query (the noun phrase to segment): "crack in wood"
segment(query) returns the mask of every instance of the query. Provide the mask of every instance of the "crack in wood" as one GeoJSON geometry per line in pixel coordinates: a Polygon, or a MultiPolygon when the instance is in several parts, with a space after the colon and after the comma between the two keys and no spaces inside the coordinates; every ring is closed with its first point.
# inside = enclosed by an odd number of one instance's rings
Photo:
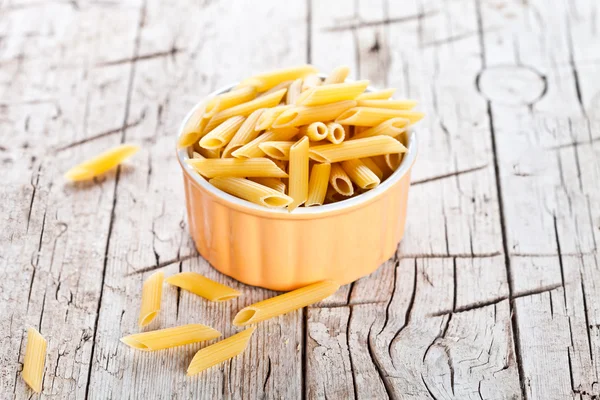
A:
{"type": "Polygon", "coordinates": [[[179,48],[173,47],[166,51],[162,51],[141,55],[129,58],[119,59],[96,64],[95,67],[101,67],[112,66],[130,63],[134,63],[138,61],[150,60],[160,58],[171,56],[173,59],[177,53],[186,52],[186,48],[179,48]]]}
{"type": "Polygon", "coordinates": [[[448,173],[422,179],[411,182],[413,186],[437,181],[439,180],[457,176],[478,171],[484,169],[488,167],[488,164],[462,170],[455,171],[448,173]]]}
{"type": "Polygon", "coordinates": [[[360,21],[352,24],[329,27],[323,29],[324,32],[332,32],[348,30],[352,30],[371,27],[375,27],[383,25],[387,25],[401,23],[409,22],[433,16],[439,13],[436,11],[432,11],[428,12],[423,12],[403,17],[393,18],[387,18],[379,20],[369,21],[360,21]]]}
{"type": "Polygon", "coordinates": [[[378,374],[380,379],[383,384],[389,399],[395,399],[393,387],[393,383],[389,381],[388,376],[384,373],[384,369],[381,365],[380,362],[374,353],[373,345],[372,330],[374,322],[370,326],[367,338],[367,347],[368,353],[378,374]]]}
{"type": "Polygon", "coordinates": [[[352,382],[354,397],[357,400],[359,399],[358,394],[358,390],[356,382],[356,374],[354,366],[354,363],[352,355],[352,350],[350,347],[350,330],[352,318],[353,308],[352,306],[349,306],[349,312],[347,324],[346,329],[346,339],[348,351],[350,366],[352,378],[352,382]]]}
{"type": "Polygon", "coordinates": [[[405,314],[405,318],[403,324],[396,332],[390,341],[388,345],[388,354],[392,363],[395,369],[396,367],[392,353],[392,347],[398,337],[401,333],[408,325],[411,321],[412,312],[416,297],[418,281],[418,263],[416,258],[414,261],[414,275],[413,286],[411,295],[407,309],[405,314]]]}
{"type": "MultiPolygon", "coordinates": [[[[197,254],[191,254],[185,256],[179,257],[161,262],[150,266],[137,269],[132,272],[128,273],[124,275],[126,277],[156,270],[176,263],[182,263],[188,260],[199,257],[201,256],[197,254]]],[[[181,264],[180,267],[181,270],[181,264]]]]}

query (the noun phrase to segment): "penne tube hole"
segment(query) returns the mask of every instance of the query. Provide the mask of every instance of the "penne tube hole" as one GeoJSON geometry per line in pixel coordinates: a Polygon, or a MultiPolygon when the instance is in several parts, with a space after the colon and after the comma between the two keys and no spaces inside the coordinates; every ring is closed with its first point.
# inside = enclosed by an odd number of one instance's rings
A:
{"type": "Polygon", "coordinates": [[[203,138],[201,141],[201,146],[207,149],[216,149],[222,147],[223,143],[224,142],[220,139],[212,138],[203,138]]]}
{"type": "Polygon", "coordinates": [[[281,126],[286,125],[293,121],[298,115],[299,114],[297,111],[289,110],[291,111],[286,111],[283,113],[278,117],[273,125],[281,126]]]}
{"type": "Polygon", "coordinates": [[[363,188],[368,190],[373,189],[379,185],[379,182],[375,181],[373,182],[368,184],[363,188]]]}
{"type": "Polygon", "coordinates": [[[349,196],[353,194],[353,187],[345,179],[339,178],[335,178],[332,184],[337,191],[341,194],[349,196]]]}
{"type": "Polygon", "coordinates": [[[400,153],[394,153],[390,154],[386,154],[385,156],[385,160],[388,167],[394,171],[398,168],[401,162],[403,155],[400,153]]]}
{"type": "Polygon", "coordinates": [[[287,198],[279,196],[267,196],[261,199],[264,204],[265,205],[271,207],[283,207],[287,206],[290,202],[291,201],[287,198]]]}
{"type": "Polygon", "coordinates": [[[320,140],[324,139],[327,135],[328,131],[327,126],[323,124],[318,124],[316,127],[317,138],[320,140]]]}
{"type": "Polygon", "coordinates": [[[239,293],[235,294],[227,295],[216,298],[215,297],[215,301],[221,302],[222,301],[227,301],[236,298],[241,295],[239,293]]]}
{"type": "Polygon", "coordinates": [[[340,126],[336,126],[332,128],[332,132],[333,142],[337,144],[341,143],[344,139],[345,138],[345,134],[344,129],[340,126]]]}
{"type": "Polygon", "coordinates": [[[355,116],[358,112],[358,110],[351,109],[346,111],[336,118],[336,122],[338,122],[344,120],[349,119],[355,116]]]}
{"type": "Polygon", "coordinates": [[[242,310],[234,317],[233,324],[239,326],[245,325],[249,323],[255,315],[257,311],[251,308],[246,309],[242,310]]]}
{"type": "Polygon", "coordinates": [[[145,326],[151,322],[157,314],[157,313],[158,312],[154,311],[150,313],[149,313],[140,321],[139,325],[143,327],[144,326],[145,326]]]}
{"type": "Polygon", "coordinates": [[[268,156],[278,159],[284,159],[286,155],[285,154],[281,149],[274,147],[270,147],[264,146],[266,147],[262,149],[267,153],[268,156]]]}
{"type": "Polygon", "coordinates": [[[330,162],[329,160],[318,153],[314,151],[309,150],[309,154],[310,158],[317,162],[322,163],[326,163],[330,162]]]}
{"type": "Polygon", "coordinates": [[[139,349],[142,350],[149,350],[148,346],[136,340],[126,337],[125,338],[121,338],[121,341],[126,344],[133,348],[139,349]]]}

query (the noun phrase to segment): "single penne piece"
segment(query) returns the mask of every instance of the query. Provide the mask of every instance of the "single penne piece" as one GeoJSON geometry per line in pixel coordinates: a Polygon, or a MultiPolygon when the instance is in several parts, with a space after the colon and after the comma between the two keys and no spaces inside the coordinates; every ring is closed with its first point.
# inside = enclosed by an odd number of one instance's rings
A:
{"type": "Polygon", "coordinates": [[[331,186],[329,186],[325,197],[325,204],[327,204],[339,202],[351,198],[343,195],[338,192],[331,186]]]}
{"type": "Polygon", "coordinates": [[[361,139],[351,140],[338,144],[329,144],[311,147],[309,151],[310,158],[318,162],[328,162],[332,163],[357,158],[362,158],[394,153],[402,153],[407,151],[406,147],[392,137],[381,135],[361,139]]]}
{"type": "Polygon", "coordinates": [[[335,122],[342,124],[361,126],[375,126],[391,118],[397,118],[397,117],[409,119],[411,124],[417,122],[423,118],[424,114],[420,112],[404,110],[400,110],[366,107],[356,107],[346,111],[336,118],[335,122]]]}
{"type": "Polygon", "coordinates": [[[296,102],[297,105],[308,106],[315,106],[337,102],[348,100],[353,100],[367,88],[369,81],[365,80],[361,81],[345,83],[339,83],[319,86],[303,92],[296,102]]]}
{"type": "Polygon", "coordinates": [[[386,164],[390,170],[394,171],[399,167],[401,163],[403,158],[403,154],[399,153],[391,153],[393,154],[388,154],[384,155],[384,157],[386,164]]]}
{"type": "Polygon", "coordinates": [[[187,370],[187,375],[189,376],[197,374],[202,371],[229,359],[230,359],[240,354],[245,350],[256,327],[251,327],[228,338],[206,347],[198,351],[194,356],[187,370]]]}
{"type": "Polygon", "coordinates": [[[328,131],[326,137],[329,142],[336,144],[342,143],[346,136],[344,128],[340,124],[334,123],[327,123],[327,127],[328,131]]]}
{"type": "Polygon", "coordinates": [[[232,153],[257,137],[261,133],[254,129],[260,117],[265,110],[266,109],[258,109],[249,115],[232,138],[223,151],[222,157],[225,158],[232,157],[232,153]]]}
{"type": "Polygon", "coordinates": [[[134,154],[139,150],[138,146],[127,144],[122,144],[106,151],[73,167],[65,173],[65,178],[72,181],[77,181],[88,180],[98,176],[116,167],[126,159],[134,154]]]}
{"type": "Polygon", "coordinates": [[[357,106],[362,107],[382,108],[386,109],[409,110],[413,109],[418,103],[414,100],[392,100],[370,99],[365,100],[357,100],[357,106]]]}
{"type": "Polygon", "coordinates": [[[380,180],[376,174],[372,171],[359,159],[352,159],[350,160],[342,161],[341,165],[344,170],[348,175],[353,182],[358,186],[363,189],[372,189],[376,187],[380,184],[380,180]]]}
{"type": "Polygon", "coordinates": [[[220,332],[208,326],[200,324],[189,324],[180,326],[129,335],[119,339],[124,343],[133,348],[145,351],[154,351],[210,340],[221,336],[220,332]]]}
{"type": "Polygon", "coordinates": [[[211,99],[207,102],[207,108],[212,108],[212,114],[252,100],[257,97],[257,89],[251,86],[244,86],[246,87],[237,88],[217,96],[211,99]]]}
{"type": "Polygon", "coordinates": [[[309,182],[308,198],[305,204],[306,207],[318,205],[322,205],[324,203],[327,190],[329,184],[329,180],[331,169],[331,164],[327,163],[321,164],[314,164],[311,171],[309,182]]]}
{"type": "Polygon", "coordinates": [[[192,115],[187,121],[184,127],[183,132],[181,136],[178,141],[178,147],[182,148],[190,146],[198,141],[201,137],[207,124],[209,119],[205,117],[206,105],[203,105],[195,111],[192,115]]]}
{"type": "Polygon", "coordinates": [[[191,166],[201,175],[207,178],[222,177],[269,177],[280,178],[289,176],[283,171],[271,160],[267,158],[261,157],[262,158],[239,159],[231,158],[209,159],[196,159],[186,160],[186,163],[191,166]]]}
{"type": "Polygon", "coordinates": [[[182,272],[166,278],[167,283],[193,293],[206,299],[211,301],[218,302],[229,300],[242,295],[239,291],[205,277],[199,273],[193,272],[182,272]]]}
{"type": "Polygon", "coordinates": [[[214,178],[209,181],[212,185],[225,192],[232,195],[249,201],[256,204],[269,207],[279,208],[288,206],[293,200],[292,198],[275,190],[252,181],[241,178],[214,178]]]}
{"type": "Polygon", "coordinates": [[[317,74],[313,74],[306,76],[303,80],[303,82],[301,90],[303,92],[309,89],[311,89],[322,84],[321,79],[317,74]]]}
{"type": "Polygon", "coordinates": [[[259,148],[268,156],[275,159],[280,160],[289,160],[290,154],[290,150],[292,146],[295,142],[291,141],[270,141],[259,144],[259,148]]]}
{"type": "Polygon", "coordinates": [[[388,177],[393,171],[388,166],[386,162],[384,154],[379,156],[370,157],[370,158],[377,166],[382,172],[384,177],[388,177]]]}
{"type": "Polygon", "coordinates": [[[42,389],[42,385],[44,373],[45,360],[46,356],[47,342],[39,332],[34,328],[28,328],[27,333],[27,341],[24,359],[22,374],[23,379],[35,392],[40,393],[42,389]]]}
{"type": "Polygon", "coordinates": [[[292,81],[296,79],[304,77],[311,74],[315,74],[319,71],[314,66],[310,65],[302,65],[296,67],[281,69],[253,76],[242,81],[239,85],[247,85],[256,87],[258,92],[263,92],[285,81],[292,81]]]}
{"type": "Polygon", "coordinates": [[[270,108],[278,105],[281,100],[286,93],[286,89],[282,89],[269,95],[259,97],[248,102],[237,105],[219,112],[212,117],[205,129],[206,132],[209,132],[224,121],[234,116],[240,116],[247,117],[255,111],[262,108],[270,108]]]}
{"type": "Polygon", "coordinates": [[[302,91],[302,87],[303,81],[300,77],[299,79],[297,79],[292,83],[288,89],[286,96],[286,104],[291,105],[295,104],[297,99],[300,95],[302,91]]]}
{"type": "Polygon", "coordinates": [[[355,107],[356,102],[352,100],[347,100],[334,103],[316,106],[302,106],[294,107],[285,111],[277,118],[273,124],[273,128],[278,128],[290,126],[298,126],[310,124],[314,122],[325,121],[330,121],[335,119],[341,115],[346,111],[355,107]]]}
{"type": "Polygon", "coordinates": [[[385,135],[394,137],[404,132],[408,127],[411,121],[405,118],[400,118],[398,117],[389,119],[373,127],[365,129],[358,133],[353,136],[352,139],[357,139],[381,135],[385,135]]]}
{"type": "Polygon", "coordinates": [[[289,87],[293,82],[293,80],[288,80],[290,81],[285,81],[262,93],[257,97],[259,97],[269,95],[279,90],[284,89],[288,89],[289,87]]]}
{"type": "Polygon", "coordinates": [[[302,136],[308,136],[310,140],[315,142],[320,141],[326,138],[328,134],[328,128],[326,124],[322,122],[313,122],[313,123],[301,127],[299,134],[302,136]]]}
{"type": "Polygon", "coordinates": [[[210,150],[219,149],[227,145],[244,122],[245,118],[241,116],[233,116],[220,124],[200,139],[200,146],[210,150]]]}
{"type": "MultiPolygon", "coordinates": [[[[220,158],[221,154],[221,148],[213,149],[207,149],[203,148],[198,145],[197,152],[200,155],[205,158],[212,159],[220,158]]],[[[196,150],[196,147],[193,148],[196,150]]]]}
{"type": "Polygon", "coordinates": [[[233,324],[237,326],[243,326],[256,323],[268,319],[299,309],[327,298],[338,290],[340,285],[334,281],[328,280],[324,280],[286,293],[278,296],[267,299],[251,305],[240,310],[234,318],[233,324]]]}
{"type": "Polygon", "coordinates": [[[237,150],[231,153],[232,156],[236,158],[249,158],[264,157],[265,153],[260,149],[259,145],[264,142],[271,141],[285,141],[290,140],[298,134],[298,129],[294,127],[287,127],[285,128],[268,130],[237,150]]]}
{"type": "Polygon", "coordinates": [[[288,207],[288,211],[292,211],[299,206],[306,202],[308,196],[309,164],[309,159],[308,155],[309,147],[309,139],[305,136],[292,145],[290,149],[289,162],[289,196],[294,200],[288,207]]]}
{"type": "Polygon", "coordinates": [[[378,178],[380,181],[382,180],[384,175],[383,172],[379,166],[374,162],[372,158],[365,158],[360,159],[378,178]]]}
{"type": "Polygon", "coordinates": [[[350,69],[348,66],[339,66],[334,69],[326,78],[323,83],[326,84],[330,84],[343,83],[349,75],[350,69]]]}
{"type": "Polygon", "coordinates": [[[331,168],[329,182],[336,192],[344,196],[352,196],[354,193],[354,188],[351,180],[347,173],[344,170],[339,163],[331,164],[331,168]]]}
{"type": "Polygon", "coordinates": [[[149,324],[156,316],[160,310],[161,299],[162,297],[162,287],[164,276],[164,274],[161,270],[153,274],[144,281],[142,292],[142,296],[139,319],[138,323],[141,328],[149,324]]]}
{"type": "Polygon", "coordinates": [[[258,120],[256,124],[254,130],[258,131],[270,129],[273,123],[277,118],[280,115],[292,106],[286,105],[281,105],[275,107],[264,110],[264,111],[258,120]]]}
{"type": "Polygon", "coordinates": [[[387,89],[384,89],[380,91],[363,93],[356,98],[357,101],[362,100],[386,100],[392,97],[396,90],[397,89],[391,88],[387,89]]]}
{"type": "Polygon", "coordinates": [[[266,186],[277,191],[281,193],[285,193],[286,191],[286,185],[280,179],[276,178],[250,178],[250,180],[255,182],[264,186],[266,186]]]}

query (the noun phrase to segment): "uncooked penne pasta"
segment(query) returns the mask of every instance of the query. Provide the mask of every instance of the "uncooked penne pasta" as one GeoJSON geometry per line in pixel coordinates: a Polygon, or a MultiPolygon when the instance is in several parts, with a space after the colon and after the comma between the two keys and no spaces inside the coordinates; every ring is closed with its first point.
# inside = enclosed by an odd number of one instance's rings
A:
{"type": "Polygon", "coordinates": [[[142,292],[142,296],[139,320],[138,323],[141,328],[149,324],[156,316],[160,310],[160,307],[162,295],[162,289],[164,274],[161,270],[154,273],[144,281],[142,292]]]}
{"type": "Polygon", "coordinates": [[[375,126],[391,118],[395,118],[397,117],[409,119],[412,124],[423,118],[424,114],[419,112],[413,111],[365,107],[356,107],[346,111],[336,118],[335,122],[342,124],[361,126],[375,126]]]}
{"type": "Polygon", "coordinates": [[[154,351],[210,340],[221,336],[220,332],[208,326],[200,324],[190,324],[180,326],[152,331],[134,334],[126,336],[120,339],[124,343],[133,348],[145,351],[154,351]]]}
{"type": "Polygon", "coordinates": [[[324,203],[327,190],[329,184],[329,180],[331,168],[331,164],[324,163],[322,164],[314,164],[311,171],[309,182],[308,198],[305,204],[306,207],[318,205],[322,205],[324,203]]]}
{"type": "Polygon", "coordinates": [[[373,127],[364,130],[359,133],[354,135],[353,139],[357,139],[381,135],[385,135],[394,137],[400,134],[406,130],[410,124],[410,120],[403,118],[391,118],[373,127]]]}
{"type": "Polygon", "coordinates": [[[377,166],[381,171],[383,174],[384,178],[386,178],[390,176],[393,171],[388,166],[386,162],[384,154],[379,156],[370,157],[370,158],[377,166]]]}
{"type": "Polygon", "coordinates": [[[329,186],[327,190],[326,196],[325,199],[325,204],[327,204],[339,202],[350,198],[349,196],[345,196],[336,191],[332,186],[329,186]]]}
{"type": "Polygon", "coordinates": [[[259,97],[269,95],[279,90],[284,89],[288,89],[289,87],[293,82],[293,80],[288,80],[290,81],[285,81],[262,93],[257,97],[259,97]]]}
{"type": "Polygon", "coordinates": [[[346,141],[340,144],[329,144],[311,147],[309,151],[310,158],[318,162],[330,162],[330,163],[348,160],[356,158],[362,158],[394,153],[402,153],[407,151],[406,147],[392,137],[380,135],[366,138],[346,141]]]}
{"type": "Polygon", "coordinates": [[[27,341],[24,359],[22,374],[23,379],[35,392],[40,393],[42,389],[42,385],[44,373],[45,360],[46,356],[47,342],[35,328],[28,328],[27,335],[27,341]]]}
{"type": "Polygon", "coordinates": [[[266,109],[258,109],[249,115],[240,127],[223,151],[222,157],[225,158],[231,157],[233,152],[256,138],[261,133],[254,129],[260,117],[265,110],[266,109]]]}
{"type": "Polygon", "coordinates": [[[348,175],[353,182],[358,186],[363,189],[372,189],[376,187],[380,184],[380,180],[376,174],[372,171],[359,159],[352,159],[350,160],[342,161],[341,165],[344,170],[348,175]]]}
{"type": "Polygon", "coordinates": [[[199,144],[198,143],[197,149],[197,153],[201,155],[201,156],[205,158],[212,159],[220,158],[221,154],[221,148],[213,149],[206,149],[199,146],[199,144]]]}
{"type": "Polygon", "coordinates": [[[270,141],[259,144],[259,148],[268,156],[275,159],[280,160],[289,160],[290,150],[292,146],[295,142],[289,141],[270,141]]]}
{"type": "Polygon", "coordinates": [[[327,298],[338,290],[340,285],[332,280],[325,280],[286,293],[278,296],[261,301],[244,308],[238,312],[232,323],[237,326],[243,326],[256,323],[271,318],[299,309],[327,298]]]}
{"type": "Polygon", "coordinates": [[[322,122],[313,122],[313,123],[301,127],[299,134],[302,136],[308,136],[310,140],[315,142],[320,141],[326,138],[328,134],[328,128],[326,124],[322,122]]]}
{"type": "Polygon", "coordinates": [[[222,177],[269,177],[282,178],[288,176],[286,172],[281,170],[272,160],[263,157],[261,158],[239,159],[232,158],[208,159],[193,159],[185,161],[201,175],[207,178],[222,177]]]}
{"type": "Polygon", "coordinates": [[[236,116],[240,116],[247,117],[255,111],[262,108],[269,108],[278,105],[281,100],[286,93],[286,89],[282,89],[267,96],[262,96],[250,101],[224,110],[219,112],[212,117],[205,129],[205,131],[209,132],[221,123],[231,117],[236,116]]]}
{"type": "Polygon", "coordinates": [[[287,127],[285,128],[269,130],[237,150],[231,153],[233,157],[242,158],[265,157],[265,153],[259,147],[260,144],[268,141],[286,141],[291,139],[298,134],[298,129],[294,127],[287,127]]]}
{"type": "Polygon", "coordinates": [[[295,104],[305,106],[315,106],[348,100],[353,100],[367,88],[369,82],[365,80],[366,81],[360,81],[345,83],[341,83],[318,86],[304,92],[300,96],[295,104]]]}
{"type": "Polygon", "coordinates": [[[410,110],[416,106],[417,102],[414,100],[392,100],[370,99],[365,100],[357,100],[357,106],[362,107],[382,108],[387,109],[410,110]]]}
{"type": "Polygon", "coordinates": [[[273,123],[277,118],[280,115],[286,110],[292,107],[288,105],[281,105],[265,110],[262,114],[258,120],[254,129],[258,131],[270,129],[273,123]]]}
{"type": "Polygon", "coordinates": [[[397,89],[391,88],[389,89],[385,89],[380,91],[364,93],[360,95],[356,98],[357,101],[362,100],[377,100],[381,99],[386,100],[392,97],[396,90],[397,89]]]}
{"type": "Polygon", "coordinates": [[[344,196],[352,196],[354,193],[354,188],[351,179],[341,166],[340,164],[336,163],[331,165],[330,177],[329,180],[331,185],[336,192],[344,196]]]}
{"type": "Polygon", "coordinates": [[[297,79],[292,83],[288,89],[286,96],[286,104],[290,105],[294,105],[296,102],[302,91],[302,87],[303,81],[301,78],[297,79]]]}
{"type": "Polygon", "coordinates": [[[301,66],[277,70],[253,76],[242,81],[241,85],[255,86],[258,92],[263,92],[285,81],[292,81],[296,79],[304,77],[311,74],[315,74],[319,71],[314,66],[310,65],[303,65],[301,66]]]}
{"type": "Polygon", "coordinates": [[[345,131],[341,124],[334,123],[329,123],[326,125],[328,130],[327,135],[326,137],[329,142],[336,144],[342,143],[344,141],[346,134],[345,136],[345,131]]]}
{"type": "Polygon", "coordinates": [[[207,106],[209,109],[212,108],[213,114],[218,111],[222,111],[237,105],[253,100],[257,95],[257,91],[255,87],[250,86],[247,86],[232,90],[215,97],[207,102],[207,106]]]}
{"type": "Polygon", "coordinates": [[[218,302],[229,300],[237,297],[241,295],[239,291],[214,281],[196,272],[182,272],[169,277],[165,280],[171,285],[176,286],[211,301],[218,302]]]}
{"type": "Polygon", "coordinates": [[[197,374],[202,371],[229,359],[230,359],[240,354],[245,350],[256,327],[251,327],[228,338],[199,350],[194,356],[187,370],[187,375],[189,376],[197,374]]]}
{"type": "Polygon", "coordinates": [[[204,136],[199,142],[201,147],[212,150],[221,148],[227,145],[241,126],[245,119],[243,116],[235,116],[226,120],[204,136]]]}
{"type": "Polygon", "coordinates": [[[393,171],[395,171],[399,166],[400,165],[403,158],[403,154],[398,153],[394,153],[392,154],[386,154],[384,157],[387,166],[393,171]]]}
{"type": "Polygon", "coordinates": [[[65,178],[72,181],[79,181],[91,179],[100,175],[116,167],[126,159],[133,155],[139,150],[138,146],[127,144],[122,144],[106,151],[96,156],[77,165],[65,173],[65,178]]]}
{"type": "Polygon", "coordinates": [[[306,76],[303,80],[303,82],[301,90],[303,92],[309,89],[311,89],[322,84],[321,79],[317,74],[313,74],[306,76]]]}
{"type": "Polygon", "coordinates": [[[199,153],[194,151],[192,155],[192,159],[203,159],[206,157],[204,157],[199,153]]]}
{"type": "Polygon", "coordinates": [[[279,208],[285,207],[292,203],[293,199],[286,195],[275,190],[246,179],[240,178],[212,178],[209,182],[214,186],[223,191],[232,195],[266,207],[279,208]]]}
{"type": "Polygon", "coordinates": [[[278,128],[290,126],[296,126],[307,125],[316,122],[330,121],[335,119],[341,115],[346,111],[355,107],[356,102],[351,100],[309,107],[307,106],[298,106],[285,111],[276,119],[273,125],[274,128],[278,128]]]}
{"type": "Polygon", "coordinates": [[[305,136],[293,145],[292,145],[290,150],[289,177],[289,196],[294,200],[288,207],[288,211],[292,211],[300,205],[306,202],[308,196],[309,164],[309,159],[308,155],[309,147],[309,139],[305,136]]]}
{"type": "Polygon", "coordinates": [[[264,186],[266,186],[279,192],[284,193],[286,192],[286,185],[282,181],[277,178],[250,178],[250,180],[255,182],[264,186]]]}
{"type": "Polygon", "coordinates": [[[382,180],[384,175],[383,172],[379,166],[374,162],[372,158],[363,158],[359,160],[361,161],[377,176],[380,181],[382,180]]]}
{"type": "Polygon", "coordinates": [[[351,69],[347,66],[340,66],[336,68],[325,78],[324,84],[330,84],[343,83],[348,76],[351,69]]]}
{"type": "Polygon", "coordinates": [[[194,112],[186,122],[181,137],[179,138],[178,145],[181,148],[190,146],[195,143],[200,139],[209,120],[209,118],[205,118],[206,105],[203,105],[196,110],[194,112]]]}

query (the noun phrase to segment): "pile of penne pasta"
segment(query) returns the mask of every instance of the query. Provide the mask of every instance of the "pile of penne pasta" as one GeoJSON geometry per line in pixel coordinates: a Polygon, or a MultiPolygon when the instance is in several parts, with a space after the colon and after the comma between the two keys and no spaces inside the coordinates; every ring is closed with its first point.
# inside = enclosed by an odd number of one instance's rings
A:
{"type": "Polygon", "coordinates": [[[389,89],[376,92],[366,92],[369,81],[345,82],[349,72],[348,67],[338,67],[322,81],[313,65],[305,65],[297,67],[273,71],[246,79],[230,91],[208,99],[189,117],[179,140],[179,146],[188,148],[190,158],[187,163],[214,186],[232,195],[266,207],[285,207],[291,211],[302,205],[309,207],[340,201],[376,187],[397,169],[407,148],[407,131],[410,125],[422,119],[423,113],[412,110],[417,102],[410,100],[389,100],[395,90],[389,89]]]}
{"type": "MultiPolygon", "coordinates": [[[[268,299],[255,303],[240,310],[233,319],[233,325],[240,327],[251,325],[296,310],[322,300],[336,292],[340,286],[335,282],[326,280],[268,299]]],[[[187,324],[174,327],[132,334],[121,338],[122,342],[135,349],[149,352],[211,340],[222,336],[219,331],[209,326],[201,324],[187,324]]],[[[245,350],[256,327],[251,327],[225,339],[203,348],[196,352],[191,361],[187,370],[187,375],[193,375],[238,355],[245,350]]],[[[239,291],[209,279],[195,272],[182,272],[167,278],[166,283],[199,296],[209,301],[222,302],[236,298],[241,295],[239,291]]],[[[41,391],[43,381],[47,342],[35,328],[29,328],[22,376],[26,383],[37,392],[41,391]]],[[[138,324],[141,329],[151,323],[160,311],[163,290],[164,273],[160,271],[148,277],[143,284],[141,304],[138,324]]]]}

